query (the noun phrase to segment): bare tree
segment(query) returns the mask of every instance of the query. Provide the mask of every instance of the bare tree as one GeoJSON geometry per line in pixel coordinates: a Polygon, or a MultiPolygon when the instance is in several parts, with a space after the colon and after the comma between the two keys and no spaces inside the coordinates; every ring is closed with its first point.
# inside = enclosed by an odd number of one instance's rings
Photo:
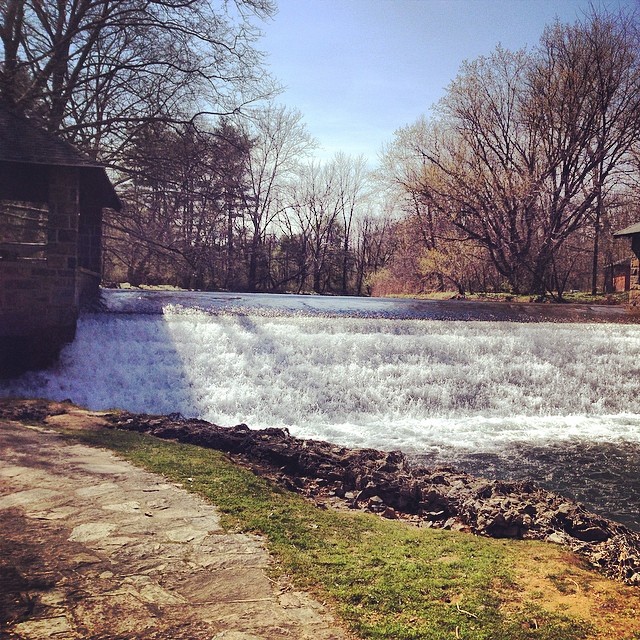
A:
{"type": "Polygon", "coordinates": [[[299,178],[293,187],[289,207],[296,219],[306,258],[305,270],[310,269],[311,285],[314,292],[322,293],[332,286],[330,281],[334,273],[331,263],[340,244],[340,233],[339,224],[342,205],[337,187],[337,177],[334,164],[312,161],[301,169],[299,178]]]}
{"type": "MultiPolygon", "coordinates": [[[[251,139],[251,151],[247,158],[247,179],[249,188],[246,193],[245,212],[249,227],[247,288],[252,292],[258,288],[260,259],[264,256],[265,242],[268,231],[273,224],[283,213],[286,207],[284,192],[287,182],[292,179],[302,160],[316,144],[307,131],[299,112],[282,106],[269,105],[252,111],[249,118],[242,121],[241,126],[247,138],[251,139]]],[[[262,281],[266,280],[267,274],[263,268],[262,281]]]]}
{"type": "Polygon", "coordinates": [[[422,193],[426,201],[447,215],[454,225],[464,233],[466,238],[485,246],[496,268],[508,281],[516,292],[537,287],[532,278],[535,262],[544,240],[544,210],[540,207],[539,198],[545,172],[539,161],[539,142],[536,130],[529,127],[527,119],[528,99],[525,91],[529,59],[524,53],[512,53],[499,48],[489,57],[466,63],[440,106],[444,121],[433,127],[432,146],[419,150],[434,170],[424,175],[422,193]]]}
{"type": "Polygon", "coordinates": [[[170,126],[163,123],[152,123],[141,129],[131,141],[126,159],[128,178],[119,188],[129,204],[124,214],[109,217],[107,227],[110,241],[107,245],[107,254],[119,256],[117,262],[127,266],[127,279],[131,282],[169,282],[192,288],[207,288],[236,285],[234,220],[242,215],[247,188],[245,169],[250,144],[242,133],[223,119],[216,129],[208,132],[191,125],[170,126]]]}
{"type": "Polygon", "coordinates": [[[571,27],[557,24],[546,31],[539,46],[533,53],[507,51],[499,48],[491,55],[465,64],[439,107],[439,116],[414,143],[414,152],[418,157],[411,194],[421,194],[420,211],[432,207],[463,233],[462,239],[472,240],[484,248],[498,272],[508,281],[514,291],[544,294],[549,287],[552,264],[566,240],[585,225],[601,225],[606,192],[614,185],[640,129],[640,71],[637,34],[633,24],[623,17],[593,13],[588,19],[571,27]]]}
{"type": "Polygon", "coordinates": [[[368,179],[366,163],[364,156],[354,158],[342,153],[337,153],[332,162],[335,169],[337,193],[339,203],[342,233],[341,278],[341,293],[346,296],[350,290],[349,277],[353,270],[352,242],[354,233],[353,226],[359,212],[363,210],[367,199],[368,179]]]}
{"type": "Polygon", "coordinates": [[[217,4],[212,0],[76,0],[72,1],[6,0],[0,4],[0,37],[3,47],[3,59],[0,65],[0,97],[21,111],[39,118],[51,131],[56,131],[95,154],[100,150],[114,152],[131,135],[136,126],[151,120],[186,122],[203,113],[231,113],[248,102],[268,94],[273,88],[261,66],[261,54],[253,47],[259,33],[252,21],[252,17],[264,18],[276,11],[272,0],[239,0],[217,4]]]}
{"type": "Polygon", "coordinates": [[[354,255],[355,269],[354,267],[355,285],[353,291],[354,295],[371,295],[371,278],[379,271],[385,267],[395,253],[395,236],[391,233],[392,225],[391,217],[383,214],[377,215],[369,211],[357,219],[356,223],[357,231],[355,240],[354,255]]]}
{"type": "MultiPolygon", "coordinates": [[[[566,235],[588,223],[593,224],[592,292],[596,293],[600,234],[606,213],[604,205],[616,189],[632,146],[640,134],[640,61],[637,25],[627,16],[594,12],[586,20],[571,26],[557,24],[546,30],[541,40],[538,57],[530,75],[531,116],[543,144],[543,156],[548,169],[545,206],[552,235],[547,242],[546,253],[551,255],[566,235]]],[[[544,252],[540,262],[543,270],[544,252]]]]}

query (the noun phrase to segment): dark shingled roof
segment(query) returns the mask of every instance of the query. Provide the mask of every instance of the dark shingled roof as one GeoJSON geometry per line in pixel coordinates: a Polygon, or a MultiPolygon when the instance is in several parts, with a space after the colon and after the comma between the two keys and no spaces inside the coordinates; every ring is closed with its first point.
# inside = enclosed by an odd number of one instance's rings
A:
{"type": "Polygon", "coordinates": [[[640,234],[640,222],[632,225],[622,230],[613,233],[613,236],[616,237],[633,236],[632,235],[640,234]]]}
{"type": "Polygon", "coordinates": [[[0,162],[40,165],[77,167],[83,169],[82,174],[87,185],[97,192],[102,206],[120,210],[122,206],[102,164],[86,156],[75,149],[72,145],[39,127],[26,118],[16,113],[4,103],[0,102],[0,162]]]}
{"type": "Polygon", "coordinates": [[[56,165],[82,167],[101,167],[102,165],[78,152],[74,147],[65,141],[31,123],[28,119],[17,114],[0,102],[0,160],[19,163],[56,165]]]}

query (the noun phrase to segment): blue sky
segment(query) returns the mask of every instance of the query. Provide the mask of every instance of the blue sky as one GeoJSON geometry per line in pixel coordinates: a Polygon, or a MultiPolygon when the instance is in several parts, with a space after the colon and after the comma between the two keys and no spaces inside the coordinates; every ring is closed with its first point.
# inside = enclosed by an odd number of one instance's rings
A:
{"type": "MultiPolygon", "coordinates": [[[[462,62],[489,53],[499,44],[508,49],[535,46],[545,26],[557,18],[562,22],[573,22],[589,10],[590,0],[277,0],[279,12],[274,19],[263,25],[264,37],[259,47],[267,53],[270,71],[286,87],[278,102],[301,111],[310,132],[319,142],[318,158],[328,158],[339,150],[352,155],[365,155],[373,167],[382,145],[392,140],[394,131],[417,120],[441,97],[450,81],[454,79],[462,62]]],[[[640,8],[640,0],[594,0],[593,4],[613,10],[640,8]]]]}

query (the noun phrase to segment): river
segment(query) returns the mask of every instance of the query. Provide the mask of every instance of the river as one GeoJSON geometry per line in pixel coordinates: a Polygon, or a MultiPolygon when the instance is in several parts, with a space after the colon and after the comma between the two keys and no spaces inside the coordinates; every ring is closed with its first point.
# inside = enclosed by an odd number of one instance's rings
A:
{"type": "Polygon", "coordinates": [[[532,478],[544,485],[640,531],[640,329],[622,308],[549,305],[521,305],[303,296],[104,290],[102,312],[82,315],[75,341],[64,349],[59,364],[48,371],[28,373],[16,381],[0,383],[0,395],[37,396],[74,402],[95,409],[122,408],[137,412],[178,413],[228,426],[243,422],[254,428],[270,426],[287,427],[295,436],[324,439],[349,446],[400,450],[429,464],[452,464],[476,474],[497,478],[532,478]]]}

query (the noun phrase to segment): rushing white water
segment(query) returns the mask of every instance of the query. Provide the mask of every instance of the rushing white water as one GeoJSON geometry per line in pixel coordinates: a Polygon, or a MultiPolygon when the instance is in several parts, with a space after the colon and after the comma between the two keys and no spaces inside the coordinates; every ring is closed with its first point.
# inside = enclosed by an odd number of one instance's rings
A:
{"type": "Polygon", "coordinates": [[[64,350],[59,364],[48,371],[27,374],[16,381],[0,383],[0,395],[69,399],[94,409],[122,408],[137,412],[178,413],[226,425],[244,422],[252,427],[281,426],[297,436],[324,439],[349,446],[400,449],[431,463],[449,462],[474,473],[503,478],[530,477],[640,531],[640,325],[601,322],[607,318],[624,321],[623,309],[539,307],[523,310],[523,305],[478,307],[457,302],[432,305],[411,301],[227,294],[116,292],[104,292],[108,312],[86,315],[79,322],[76,340],[64,350]],[[514,322],[477,320],[506,317],[519,320],[555,318],[560,322],[514,322]],[[588,317],[594,322],[561,322],[588,317]]]}
{"type": "Polygon", "coordinates": [[[75,342],[64,350],[60,364],[50,371],[29,374],[4,386],[3,395],[35,395],[75,402],[96,409],[119,407],[139,412],[180,413],[225,425],[245,422],[253,427],[286,426],[297,436],[320,438],[353,446],[367,446],[421,453],[449,447],[471,451],[495,451],[518,442],[538,444],[575,439],[640,442],[640,395],[637,388],[640,365],[640,327],[636,325],[479,322],[213,314],[169,305],[162,315],[99,314],[82,317],[75,342]]]}

